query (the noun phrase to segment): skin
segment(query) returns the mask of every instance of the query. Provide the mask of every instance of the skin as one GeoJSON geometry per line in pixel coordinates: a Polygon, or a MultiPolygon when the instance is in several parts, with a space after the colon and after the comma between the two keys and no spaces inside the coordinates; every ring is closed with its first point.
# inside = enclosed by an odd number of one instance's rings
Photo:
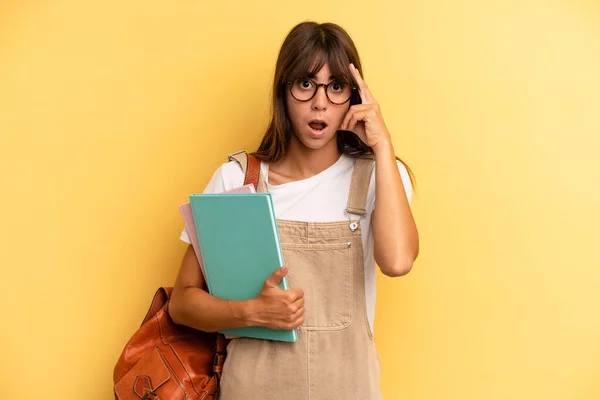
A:
{"type": "MultiPolygon", "coordinates": [[[[418,234],[397,166],[393,146],[379,106],[358,71],[351,63],[349,67],[357,83],[363,103],[350,107],[348,103],[341,105],[330,104],[323,87],[319,88],[315,96],[309,101],[301,102],[295,99],[287,92],[287,110],[294,130],[287,153],[280,161],[269,166],[269,184],[278,185],[308,178],[321,172],[335,163],[341,155],[337,148],[336,133],[338,129],[350,130],[374,150],[376,166],[376,200],[372,220],[375,259],[381,271],[386,275],[394,277],[403,275],[409,272],[418,254],[418,234]],[[324,120],[328,126],[321,132],[314,132],[307,124],[314,119],[324,120]]],[[[169,312],[174,321],[207,332],[246,326],[264,326],[275,329],[294,329],[304,322],[304,292],[299,288],[293,288],[287,291],[281,290],[277,285],[290,269],[285,265],[268,278],[256,299],[240,301],[222,300],[209,294],[192,247],[189,246],[184,256],[171,298],[169,312]]],[[[329,65],[325,64],[313,79],[318,83],[329,83],[332,79],[329,65]]]]}

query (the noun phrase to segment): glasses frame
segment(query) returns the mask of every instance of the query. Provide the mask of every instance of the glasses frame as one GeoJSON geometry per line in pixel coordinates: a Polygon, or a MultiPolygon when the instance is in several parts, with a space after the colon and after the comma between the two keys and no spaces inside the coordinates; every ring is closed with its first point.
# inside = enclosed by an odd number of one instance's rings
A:
{"type": "Polygon", "coordinates": [[[322,83],[318,83],[314,80],[309,78],[300,78],[295,80],[296,81],[301,79],[311,81],[316,87],[313,94],[310,98],[305,100],[301,100],[294,96],[292,90],[292,86],[291,86],[293,82],[289,81],[284,82],[290,87],[289,89],[290,93],[295,100],[302,102],[307,102],[313,99],[316,95],[320,87],[324,87],[326,97],[331,104],[338,105],[342,105],[346,103],[352,99],[353,91],[355,91],[357,88],[353,86],[351,88],[351,92],[349,98],[343,102],[339,103],[334,102],[329,98],[328,91],[329,86],[335,83],[339,84],[339,82],[333,81],[327,84],[322,83]]]}

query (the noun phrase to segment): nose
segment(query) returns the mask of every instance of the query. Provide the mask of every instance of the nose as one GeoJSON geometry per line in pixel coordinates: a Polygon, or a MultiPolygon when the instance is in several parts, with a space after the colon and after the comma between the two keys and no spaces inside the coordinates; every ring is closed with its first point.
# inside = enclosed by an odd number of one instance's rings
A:
{"type": "Polygon", "coordinates": [[[326,109],[329,102],[327,97],[326,94],[326,88],[323,86],[317,87],[317,91],[315,95],[312,100],[312,106],[313,110],[317,110],[321,111],[326,109]]]}

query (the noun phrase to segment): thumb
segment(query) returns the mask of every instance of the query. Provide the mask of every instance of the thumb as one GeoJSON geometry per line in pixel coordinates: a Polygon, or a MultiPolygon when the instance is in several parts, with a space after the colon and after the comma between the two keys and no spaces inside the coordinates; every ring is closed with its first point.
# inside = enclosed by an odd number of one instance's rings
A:
{"type": "Polygon", "coordinates": [[[289,268],[287,264],[277,269],[265,282],[266,287],[274,287],[278,286],[281,280],[287,275],[289,268]]]}

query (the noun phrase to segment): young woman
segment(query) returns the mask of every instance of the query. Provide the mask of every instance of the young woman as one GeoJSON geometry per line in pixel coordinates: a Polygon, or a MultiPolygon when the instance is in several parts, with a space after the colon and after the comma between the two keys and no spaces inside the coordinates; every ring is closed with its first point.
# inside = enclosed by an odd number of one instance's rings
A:
{"type": "MultiPolygon", "coordinates": [[[[245,338],[234,339],[229,343],[221,383],[220,400],[319,399],[381,399],[379,363],[373,340],[373,327],[375,303],[376,264],[386,276],[395,277],[408,273],[418,253],[418,234],[409,205],[412,185],[407,168],[398,160],[378,104],[361,76],[361,65],[354,42],[338,24],[305,22],[293,27],[282,45],[275,69],[272,119],[258,150],[253,154],[261,160],[259,190],[267,190],[272,194],[286,265],[269,277],[257,298],[245,301],[227,301],[209,295],[191,245],[184,256],[170,303],[170,314],[175,322],[209,332],[244,326],[263,326],[278,329],[298,329],[299,339],[295,344],[245,338]],[[287,274],[291,290],[280,290],[277,283],[287,274]]],[[[242,186],[244,180],[244,164],[233,159],[216,170],[204,193],[216,193],[242,186]]],[[[190,241],[184,231],[181,240],[190,241]]]]}

